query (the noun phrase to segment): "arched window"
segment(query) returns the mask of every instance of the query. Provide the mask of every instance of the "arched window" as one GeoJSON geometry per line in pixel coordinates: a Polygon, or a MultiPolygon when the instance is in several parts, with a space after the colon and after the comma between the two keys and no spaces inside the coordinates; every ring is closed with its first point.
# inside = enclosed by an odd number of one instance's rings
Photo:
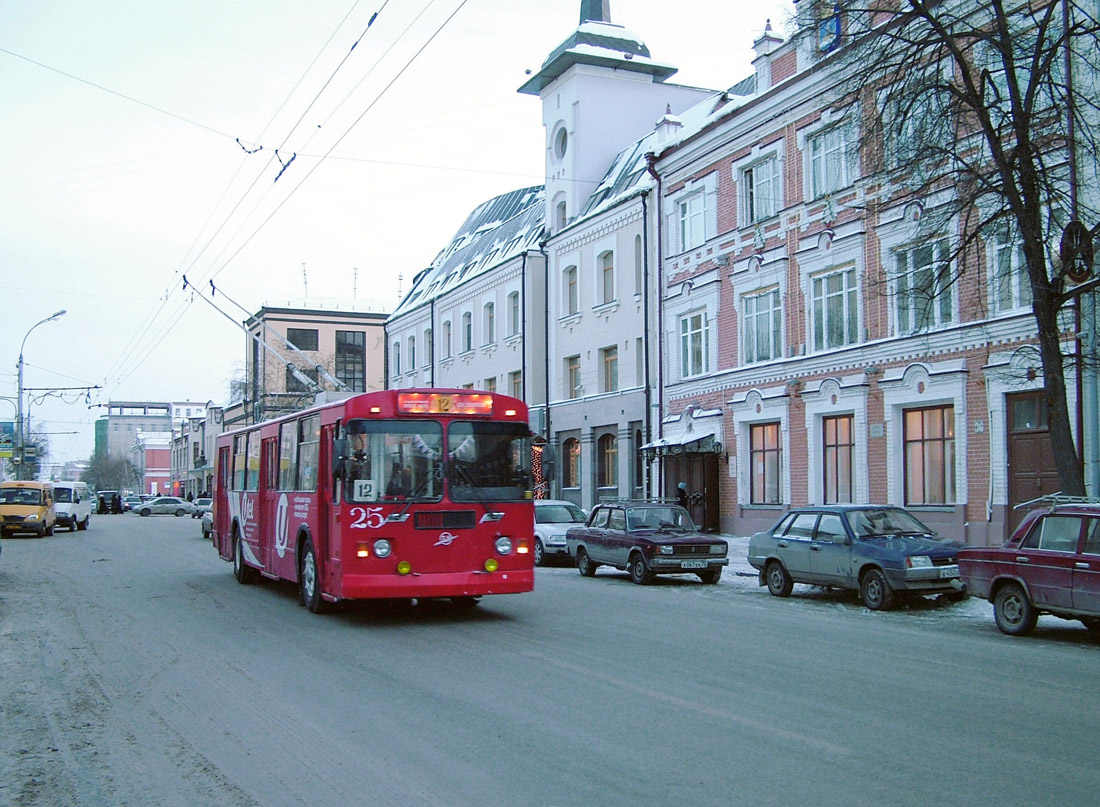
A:
{"type": "Polygon", "coordinates": [[[443,358],[451,358],[452,352],[452,342],[451,333],[452,329],[450,320],[444,320],[442,327],[442,335],[441,339],[442,345],[443,358]]]}
{"type": "Polygon", "coordinates": [[[508,297],[508,334],[511,336],[518,335],[520,328],[520,296],[518,292],[512,292],[508,297]]]}
{"type": "Polygon", "coordinates": [[[609,251],[602,253],[599,258],[600,303],[608,303],[616,300],[614,269],[614,253],[609,251]]]}
{"type": "Polygon", "coordinates": [[[563,442],[562,453],[563,460],[562,467],[563,478],[562,485],[566,488],[576,488],[580,486],[580,441],[574,438],[569,438],[563,442]]]}
{"type": "Polygon", "coordinates": [[[395,341],[392,347],[392,366],[391,371],[394,376],[401,373],[401,356],[400,343],[395,341]]]}
{"type": "Polygon", "coordinates": [[[472,350],[473,343],[472,336],[472,316],[470,312],[465,312],[462,316],[462,351],[465,352],[472,350]]]}
{"type": "Polygon", "coordinates": [[[603,488],[616,487],[618,483],[617,476],[617,462],[618,458],[617,437],[612,434],[605,434],[598,439],[598,453],[597,486],[603,488]]]}
{"type": "Polygon", "coordinates": [[[490,302],[484,305],[483,312],[483,344],[487,345],[495,343],[495,310],[494,303],[490,302]]]}
{"type": "Polygon", "coordinates": [[[643,291],[643,260],[642,235],[636,235],[634,241],[634,264],[635,286],[635,293],[640,295],[643,291]]]}
{"type": "Polygon", "coordinates": [[[410,336],[408,339],[408,368],[410,372],[416,368],[416,341],[415,336],[410,336]]]}
{"type": "Polygon", "coordinates": [[[433,360],[434,354],[434,347],[432,337],[433,333],[431,328],[429,328],[424,331],[424,362],[425,366],[430,366],[433,360]]]}
{"type": "Polygon", "coordinates": [[[565,269],[563,273],[563,313],[567,315],[576,314],[579,310],[579,298],[577,266],[570,266],[565,269]]]}

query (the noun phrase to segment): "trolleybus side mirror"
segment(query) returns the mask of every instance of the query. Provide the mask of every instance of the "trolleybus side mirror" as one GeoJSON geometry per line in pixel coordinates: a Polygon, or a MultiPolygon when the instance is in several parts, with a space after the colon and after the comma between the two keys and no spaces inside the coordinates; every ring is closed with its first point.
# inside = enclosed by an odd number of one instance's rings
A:
{"type": "Polygon", "coordinates": [[[334,477],[343,478],[345,465],[343,460],[347,459],[348,451],[348,441],[344,438],[334,439],[332,457],[332,473],[334,477]]]}
{"type": "Polygon", "coordinates": [[[554,448],[548,444],[544,444],[542,448],[542,456],[541,473],[543,480],[550,480],[555,477],[556,459],[554,448]]]}

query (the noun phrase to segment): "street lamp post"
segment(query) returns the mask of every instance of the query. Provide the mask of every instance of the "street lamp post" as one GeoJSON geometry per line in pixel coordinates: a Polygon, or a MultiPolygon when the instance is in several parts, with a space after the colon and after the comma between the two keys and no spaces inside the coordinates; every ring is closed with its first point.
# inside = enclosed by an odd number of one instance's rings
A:
{"type": "Polygon", "coordinates": [[[32,331],[40,325],[57,319],[67,313],[65,309],[61,309],[50,316],[38,322],[28,330],[21,343],[17,366],[18,372],[17,413],[16,455],[19,461],[16,466],[16,480],[22,480],[25,476],[25,447],[24,443],[25,433],[23,419],[23,370],[24,366],[23,351],[26,341],[32,331]]]}

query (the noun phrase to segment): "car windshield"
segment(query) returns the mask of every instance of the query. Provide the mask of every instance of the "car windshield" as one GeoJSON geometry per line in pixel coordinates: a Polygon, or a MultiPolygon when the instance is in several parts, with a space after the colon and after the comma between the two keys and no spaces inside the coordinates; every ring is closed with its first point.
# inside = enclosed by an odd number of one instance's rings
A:
{"type": "Polygon", "coordinates": [[[571,505],[535,505],[535,521],[540,524],[557,523],[583,523],[587,520],[584,512],[578,507],[571,505]]]}
{"type": "Polygon", "coordinates": [[[682,507],[670,505],[658,507],[632,507],[627,509],[627,528],[631,530],[695,531],[695,526],[688,512],[682,507]]]}
{"type": "Polygon", "coordinates": [[[933,531],[908,512],[899,508],[857,509],[849,514],[849,521],[857,538],[865,538],[889,535],[933,535],[933,531]]]}
{"type": "Polygon", "coordinates": [[[5,504],[18,504],[37,505],[41,503],[42,495],[40,490],[29,488],[2,488],[0,491],[0,503],[5,504]]]}
{"type": "Polygon", "coordinates": [[[195,501],[195,505],[201,506],[210,505],[213,499],[207,498],[200,498],[195,501]]]}

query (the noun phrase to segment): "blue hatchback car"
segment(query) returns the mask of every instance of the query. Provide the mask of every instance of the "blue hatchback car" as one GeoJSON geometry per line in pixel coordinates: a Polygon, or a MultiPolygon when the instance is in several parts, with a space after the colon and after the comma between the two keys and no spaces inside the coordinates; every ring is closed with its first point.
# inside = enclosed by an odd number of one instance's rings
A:
{"type": "Polygon", "coordinates": [[[760,582],[776,597],[790,596],[794,582],[859,591],[864,606],[872,610],[888,609],[894,604],[897,593],[944,594],[961,599],[967,594],[959,575],[958,553],[963,544],[943,539],[904,508],[884,505],[853,505],[797,507],[782,517],[771,529],[757,533],[750,539],[748,561],[760,574],[760,582]]]}

